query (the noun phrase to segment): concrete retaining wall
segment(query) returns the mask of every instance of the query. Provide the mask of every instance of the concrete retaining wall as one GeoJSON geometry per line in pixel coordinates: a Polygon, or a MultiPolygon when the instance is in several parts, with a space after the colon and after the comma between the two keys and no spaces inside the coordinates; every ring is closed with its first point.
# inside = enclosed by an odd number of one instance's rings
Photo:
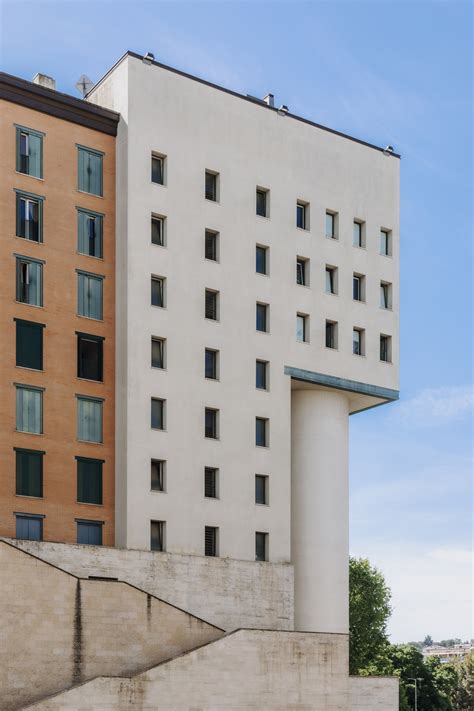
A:
{"type": "Polygon", "coordinates": [[[398,711],[399,707],[399,681],[398,677],[366,677],[350,676],[349,681],[350,711],[398,711]]]}

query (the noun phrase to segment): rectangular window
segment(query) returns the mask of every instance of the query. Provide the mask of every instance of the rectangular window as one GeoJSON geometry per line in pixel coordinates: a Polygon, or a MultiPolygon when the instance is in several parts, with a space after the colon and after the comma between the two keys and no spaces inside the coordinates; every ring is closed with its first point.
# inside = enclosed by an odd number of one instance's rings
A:
{"type": "Polygon", "coordinates": [[[16,458],[16,495],[35,497],[43,497],[43,460],[44,452],[15,448],[16,458]]]}
{"type": "Polygon", "coordinates": [[[308,321],[309,317],[304,314],[298,313],[296,319],[296,337],[297,341],[302,342],[309,342],[308,331],[308,321]]]}
{"type": "Polygon", "coordinates": [[[157,398],[151,398],[151,428],[159,430],[165,430],[165,400],[157,398]]]}
{"type": "Polygon", "coordinates": [[[255,532],[255,557],[256,561],[268,561],[268,533],[262,532],[255,532]]]}
{"type": "Polygon", "coordinates": [[[326,265],[325,276],[326,274],[325,285],[325,289],[326,293],[333,294],[337,294],[338,289],[337,278],[337,268],[332,266],[326,265]]]}
{"type": "Polygon", "coordinates": [[[153,215],[151,217],[151,240],[152,244],[159,246],[165,246],[165,217],[161,216],[153,215]]]}
{"type": "Polygon", "coordinates": [[[268,190],[261,188],[256,188],[256,214],[264,217],[268,217],[268,190]]]}
{"type": "Polygon", "coordinates": [[[39,242],[43,242],[43,218],[43,199],[37,196],[16,192],[16,236],[32,241],[39,242]]]}
{"type": "Polygon", "coordinates": [[[43,133],[16,126],[16,170],[21,173],[39,178],[43,178],[43,133]]]}
{"type": "Polygon", "coordinates": [[[268,328],[269,324],[268,313],[269,308],[267,304],[257,303],[256,306],[256,330],[263,332],[268,332],[268,328]]]}
{"type": "Polygon", "coordinates": [[[102,546],[102,522],[88,521],[82,520],[77,522],[77,543],[87,545],[95,545],[102,546]]]}
{"type": "Polygon", "coordinates": [[[385,282],[380,282],[380,304],[381,308],[388,309],[392,309],[392,284],[385,282]]]}
{"type": "Polygon", "coordinates": [[[309,229],[309,222],[308,218],[309,208],[309,204],[298,201],[296,205],[296,226],[301,229],[305,229],[305,230],[309,229]]]}
{"type": "Polygon", "coordinates": [[[268,362],[261,360],[256,360],[256,389],[268,390],[268,362]]]}
{"type": "Polygon", "coordinates": [[[166,339],[155,337],[151,337],[151,367],[156,368],[162,369],[166,368],[166,339]]]}
{"type": "Polygon", "coordinates": [[[43,516],[39,516],[24,514],[16,514],[16,538],[24,540],[43,541],[43,516]]]}
{"type": "Polygon", "coordinates": [[[161,460],[151,459],[151,490],[159,492],[165,492],[166,488],[166,460],[161,460]]]}
{"type": "Polygon", "coordinates": [[[296,283],[300,285],[309,286],[309,260],[305,258],[301,257],[297,257],[296,262],[296,283]]]}
{"type": "Polygon", "coordinates": [[[380,234],[380,254],[386,256],[392,256],[392,237],[391,232],[387,230],[381,229],[380,234]]]}
{"type": "Polygon", "coordinates": [[[218,380],[218,351],[211,349],[205,349],[205,377],[209,379],[218,380]]]}
{"type": "Polygon", "coordinates": [[[380,334],[380,360],[386,362],[391,362],[392,358],[391,347],[391,337],[386,335],[380,334]]]}
{"type": "Polygon", "coordinates": [[[218,533],[219,529],[216,527],[205,526],[204,544],[205,552],[205,556],[210,556],[214,557],[218,556],[218,533]]]}
{"type": "Polygon", "coordinates": [[[365,301],[365,276],[358,274],[353,274],[353,300],[360,301],[365,301]]]}
{"type": "Polygon", "coordinates": [[[268,476],[256,474],[255,477],[255,504],[268,505],[268,476]]]}
{"type": "Polygon", "coordinates": [[[103,215],[80,209],[77,210],[78,218],[78,252],[82,254],[99,258],[103,258],[103,215]]]}
{"type": "Polygon", "coordinates": [[[165,306],[165,278],[156,276],[151,276],[151,305],[164,308],[165,306]]]}
{"type": "Polygon", "coordinates": [[[15,319],[16,323],[16,366],[39,370],[43,370],[43,333],[44,325],[42,324],[15,319]]]}
{"type": "Polygon", "coordinates": [[[218,292],[212,290],[206,289],[205,292],[205,318],[212,320],[218,320],[219,316],[218,311],[218,292]]]}
{"type": "Polygon", "coordinates": [[[268,248],[257,244],[256,249],[256,273],[268,275],[268,248]]]}
{"type": "Polygon", "coordinates": [[[152,154],[151,161],[151,178],[152,182],[161,185],[165,185],[165,166],[166,160],[164,156],[157,154],[152,154]]]}
{"type": "Polygon", "coordinates": [[[43,390],[41,389],[28,386],[16,385],[16,430],[20,432],[25,432],[39,434],[43,433],[43,390]]]}
{"type": "Polygon", "coordinates": [[[99,443],[103,442],[103,401],[99,399],[82,396],[77,396],[77,440],[99,443]]]}
{"type": "Polygon", "coordinates": [[[103,277],[77,271],[78,281],[78,315],[93,319],[99,320],[103,320],[103,277]]]}
{"type": "Polygon", "coordinates": [[[103,153],[82,147],[78,147],[78,190],[98,196],[103,196],[103,153]]]}
{"type": "Polygon", "coordinates": [[[353,246],[364,248],[365,246],[365,223],[354,220],[353,225],[353,246]]]}
{"type": "Polygon", "coordinates": [[[150,547],[151,551],[163,552],[166,550],[165,543],[166,522],[162,521],[150,521],[150,547]]]}
{"type": "Polygon", "coordinates": [[[218,498],[218,469],[210,467],[205,467],[204,476],[204,494],[206,498],[218,498]]]}
{"type": "Polygon", "coordinates": [[[337,239],[336,224],[336,213],[326,212],[325,227],[325,234],[327,238],[337,239]]]}
{"type": "Polygon", "coordinates": [[[256,417],[256,445],[263,447],[268,447],[268,436],[269,422],[268,418],[256,417]]]}
{"type": "Polygon", "coordinates": [[[210,230],[205,230],[205,258],[212,261],[218,261],[219,257],[219,237],[218,233],[210,230]]]}
{"type": "Polygon", "coordinates": [[[76,332],[77,338],[77,377],[101,382],[103,379],[103,343],[104,339],[102,337],[76,332]]]}
{"type": "Polygon", "coordinates": [[[330,321],[326,320],[325,337],[325,344],[327,348],[337,349],[337,322],[330,321]]]}
{"type": "Polygon", "coordinates": [[[16,300],[22,303],[37,306],[43,306],[43,264],[34,260],[22,257],[17,257],[16,262],[16,300]]]}
{"type": "Polygon", "coordinates": [[[353,331],[353,354],[361,356],[365,355],[365,338],[364,329],[354,328],[353,331]]]}
{"type": "Polygon", "coordinates": [[[205,171],[205,199],[212,201],[218,201],[218,174],[210,171],[205,171]]]}
{"type": "Polygon", "coordinates": [[[88,458],[76,457],[77,465],[77,501],[81,503],[97,504],[101,505],[103,503],[102,482],[102,475],[103,461],[88,458]]]}
{"type": "Polygon", "coordinates": [[[219,435],[218,428],[218,415],[219,411],[217,409],[209,408],[205,408],[205,437],[207,438],[218,439],[219,435]]]}

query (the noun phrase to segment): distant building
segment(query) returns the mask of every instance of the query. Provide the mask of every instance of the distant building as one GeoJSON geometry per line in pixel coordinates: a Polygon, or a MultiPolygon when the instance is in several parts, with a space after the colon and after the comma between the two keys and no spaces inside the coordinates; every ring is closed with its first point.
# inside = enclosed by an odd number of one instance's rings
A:
{"type": "Polygon", "coordinates": [[[422,653],[424,658],[435,657],[439,658],[442,663],[446,663],[464,659],[474,647],[471,640],[471,643],[456,644],[450,647],[446,647],[439,645],[434,645],[423,648],[422,653]]]}

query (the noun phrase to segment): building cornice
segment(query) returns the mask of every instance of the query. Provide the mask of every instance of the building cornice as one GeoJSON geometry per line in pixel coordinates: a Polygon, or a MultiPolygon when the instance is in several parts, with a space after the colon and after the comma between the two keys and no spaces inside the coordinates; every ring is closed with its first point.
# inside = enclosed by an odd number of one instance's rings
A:
{"type": "Polygon", "coordinates": [[[115,112],[74,97],[33,83],[0,71],[0,99],[6,100],[69,122],[75,123],[109,135],[116,136],[120,115],[115,112]]]}
{"type": "Polygon", "coordinates": [[[381,399],[385,401],[394,401],[399,399],[399,391],[375,385],[315,372],[289,366],[285,366],[284,370],[285,374],[290,376],[292,379],[325,387],[333,388],[349,392],[381,399]]]}

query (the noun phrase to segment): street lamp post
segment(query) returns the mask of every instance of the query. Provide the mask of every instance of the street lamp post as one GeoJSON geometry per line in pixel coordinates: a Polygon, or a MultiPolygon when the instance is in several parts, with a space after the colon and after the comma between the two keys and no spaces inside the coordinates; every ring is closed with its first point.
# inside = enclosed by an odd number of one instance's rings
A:
{"type": "Polygon", "coordinates": [[[412,681],[414,682],[415,692],[415,702],[414,711],[417,711],[418,707],[417,702],[417,685],[418,681],[420,683],[424,680],[421,678],[408,678],[408,681],[412,681]]]}

